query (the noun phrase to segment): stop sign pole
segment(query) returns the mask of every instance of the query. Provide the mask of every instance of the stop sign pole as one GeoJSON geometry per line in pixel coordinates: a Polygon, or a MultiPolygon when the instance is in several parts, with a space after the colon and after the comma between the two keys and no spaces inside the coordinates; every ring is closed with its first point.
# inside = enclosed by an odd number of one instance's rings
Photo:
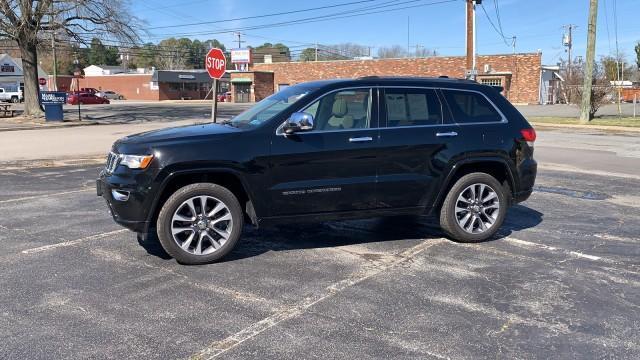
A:
{"type": "Polygon", "coordinates": [[[226,59],[222,50],[217,48],[210,49],[205,58],[205,67],[209,75],[213,79],[212,90],[212,106],[211,119],[214,124],[216,122],[217,108],[218,81],[224,74],[226,70],[226,59]]]}

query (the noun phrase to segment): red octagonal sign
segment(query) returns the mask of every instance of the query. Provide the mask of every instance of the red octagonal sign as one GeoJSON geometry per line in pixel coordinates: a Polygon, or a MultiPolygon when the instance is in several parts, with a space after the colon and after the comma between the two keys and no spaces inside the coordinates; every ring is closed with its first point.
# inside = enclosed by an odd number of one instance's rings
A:
{"type": "Polygon", "coordinates": [[[211,78],[220,79],[224,75],[226,68],[226,59],[222,50],[217,48],[211,48],[207,54],[205,60],[205,66],[207,71],[211,78]]]}

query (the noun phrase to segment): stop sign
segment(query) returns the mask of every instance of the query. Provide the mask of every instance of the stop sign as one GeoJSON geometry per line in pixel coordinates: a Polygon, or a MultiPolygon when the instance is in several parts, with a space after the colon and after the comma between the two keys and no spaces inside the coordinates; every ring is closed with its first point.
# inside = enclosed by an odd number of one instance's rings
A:
{"type": "Polygon", "coordinates": [[[43,86],[46,85],[47,82],[45,78],[39,78],[39,85],[43,86]]]}
{"type": "Polygon", "coordinates": [[[226,68],[226,59],[221,49],[215,48],[210,49],[205,58],[205,66],[207,71],[211,78],[220,79],[224,75],[226,68]]]}

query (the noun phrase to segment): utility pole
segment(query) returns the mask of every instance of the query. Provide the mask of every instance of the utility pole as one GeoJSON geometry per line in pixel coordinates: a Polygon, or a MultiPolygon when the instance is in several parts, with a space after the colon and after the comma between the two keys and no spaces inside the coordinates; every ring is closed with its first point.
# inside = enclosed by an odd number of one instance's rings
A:
{"type": "Polygon", "coordinates": [[[483,0],[466,0],[466,77],[472,80],[476,79],[476,41],[476,31],[475,8],[475,4],[481,4],[483,0]]]}
{"type": "Polygon", "coordinates": [[[570,81],[571,77],[572,63],[572,47],[573,31],[577,26],[573,24],[569,24],[564,26],[563,26],[567,31],[564,35],[563,40],[563,44],[567,49],[568,54],[567,67],[567,77],[570,81]]]}
{"type": "Polygon", "coordinates": [[[590,0],[589,16],[588,23],[587,47],[585,68],[582,100],[581,109],[580,123],[587,124],[591,119],[590,112],[593,75],[595,56],[596,34],[597,15],[598,5],[598,0],[590,0]]]}
{"type": "Polygon", "coordinates": [[[241,38],[241,34],[242,36],[241,32],[235,32],[236,37],[237,35],[238,48],[239,50],[242,46],[242,42],[243,43],[246,41],[242,41],[241,38]]]}
{"type": "Polygon", "coordinates": [[[410,18],[408,15],[407,20],[407,57],[411,56],[410,55],[410,18]]]}
{"type": "Polygon", "coordinates": [[[315,46],[315,60],[317,63],[318,59],[318,44],[316,41],[315,46]]]}

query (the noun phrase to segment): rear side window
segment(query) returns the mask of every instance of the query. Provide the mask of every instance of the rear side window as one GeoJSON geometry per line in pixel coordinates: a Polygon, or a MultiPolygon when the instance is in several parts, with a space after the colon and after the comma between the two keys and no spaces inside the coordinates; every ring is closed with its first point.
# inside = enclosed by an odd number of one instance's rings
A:
{"type": "Polygon", "coordinates": [[[502,117],[497,111],[482,94],[474,92],[442,89],[442,91],[447,102],[451,110],[456,123],[473,123],[496,122],[502,121],[502,117]]]}
{"type": "Polygon", "coordinates": [[[416,126],[423,125],[435,125],[442,123],[442,111],[440,102],[434,90],[430,89],[401,89],[389,88],[385,90],[385,95],[387,122],[388,127],[416,126]]]}

